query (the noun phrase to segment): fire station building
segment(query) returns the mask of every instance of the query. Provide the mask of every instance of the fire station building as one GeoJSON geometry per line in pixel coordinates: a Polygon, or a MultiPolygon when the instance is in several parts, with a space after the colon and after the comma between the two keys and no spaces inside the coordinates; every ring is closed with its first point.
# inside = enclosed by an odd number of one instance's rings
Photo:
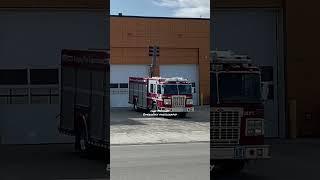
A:
{"type": "MultiPolygon", "coordinates": [[[[111,88],[111,107],[128,107],[128,76],[148,76],[149,66],[151,63],[151,57],[149,57],[149,46],[158,45],[160,49],[160,54],[157,64],[157,74],[162,77],[171,77],[178,76],[189,79],[193,84],[196,90],[193,96],[195,105],[208,104],[210,95],[210,19],[204,19],[166,18],[138,17],[122,16],[111,16],[111,88]]],[[[213,49],[226,50],[232,50],[238,53],[248,55],[254,60],[252,61],[263,69],[263,80],[269,84],[269,92],[268,99],[265,106],[265,133],[267,137],[284,137],[286,128],[285,121],[285,100],[284,79],[285,75],[284,70],[283,28],[283,11],[280,4],[274,4],[268,8],[247,8],[243,7],[235,8],[228,7],[228,4],[219,4],[215,10],[215,17],[211,26],[213,34],[211,37],[213,49]]]]}
{"type": "Polygon", "coordinates": [[[253,61],[262,68],[262,81],[268,82],[270,91],[266,105],[266,117],[265,132],[267,137],[320,137],[320,125],[319,96],[320,87],[317,81],[319,65],[318,57],[319,27],[315,25],[320,16],[318,9],[320,2],[309,0],[305,1],[291,0],[215,0],[211,5],[211,18],[212,16],[211,30],[213,34],[211,37],[211,50],[220,49],[231,49],[239,53],[247,54],[252,57],[253,61]]]}
{"type": "Polygon", "coordinates": [[[111,81],[111,107],[128,107],[128,77],[132,76],[141,77],[145,77],[149,75],[149,66],[153,57],[149,57],[149,46],[159,46],[159,55],[156,70],[156,75],[163,77],[182,77],[187,79],[192,82],[195,89],[194,99],[193,100],[195,105],[208,104],[210,95],[209,90],[209,71],[210,23],[209,19],[192,19],[170,18],[137,17],[121,16],[112,16],[110,20],[111,24],[111,81]]]}
{"type": "Polygon", "coordinates": [[[304,5],[291,1],[279,0],[265,0],[261,1],[245,0],[215,0],[212,19],[212,23],[207,19],[165,18],[111,16],[111,107],[127,107],[127,76],[148,76],[148,66],[151,62],[151,57],[148,56],[148,47],[155,45],[160,47],[160,56],[158,60],[157,72],[159,76],[182,76],[191,80],[195,87],[194,101],[196,105],[208,104],[210,95],[209,84],[209,50],[211,45],[212,50],[232,50],[240,54],[249,55],[262,70],[262,81],[268,84],[269,88],[268,98],[265,104],[265,133],[267,137],[272,138],[320,136],[317,107],[318,91],[315,81],[316,63],[311,60],[316,58],[312,52],[316,52],[316,28],[311,26],[319,15],[311,11],[314,7],[311,2],[304,5]],[[211,36],[208,32],[211,23],[211,36]],[[301,27],[297,20],[303,24],[301,27]]]}
{"type": "Polygon", "coordinates": [[[151,62],[149,54],[149,46],[159,46],[160,52],[156,69],[156,74],[164,77],[181,76],[190,80],[195,88],[194,101],[195,105],[208,104],[210,93],[210,81],[209,77],[210,61],[210,43],[212,49],[227,50],[232,50],[238,53],[249,55],[257,65],[261,67],[263,75],[263,81],[269,84],[269,93],[266,105],[266,136],[271,138],[320,136],[319,105],[319,96],[320,86],[316,83],[318,67],[317,54],[317,45],[319,41],[318,28],[313,26],[320,16],[317,9],[317,3],[309,0],[303,2],[279,0],[215,0],[214,9],[215,14],[211,24],[209,19],[191,18],[166,18],[125,16],[119,15],[110,17],[110,40],[108,36],[109,32],[108,18],[109,8],[105,0],[29,0],[1,0],[0,5],[0,81],[0,144],[26,144],[72,142],[73,140],[60,137],[57,132],[57,121],[56,117],[59,113],[59,75],[60,53],[62,48],[77,49],[111,49],[111,81],[110,98],[112,107],[128,107],[128,76],[148,76],[151,62]]]}

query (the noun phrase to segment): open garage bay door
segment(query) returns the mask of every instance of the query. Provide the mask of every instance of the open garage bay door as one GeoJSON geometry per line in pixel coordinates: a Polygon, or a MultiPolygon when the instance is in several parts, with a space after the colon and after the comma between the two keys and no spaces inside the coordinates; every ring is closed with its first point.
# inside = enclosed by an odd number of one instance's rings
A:
{"type": "Polygon", "coordinates": [[[0,28],[0,65],[1,75],[5,72],[11,75],[5,77],[5,81],[0,82],[0,112],[1,116],[0,121],[0,143],[5,144],[69,143],[74,142],[73,137],[61,136],[57,130],[57,116],[60,112],[59,103],[59,68],[61,49],[65,48],[72,49],[86,49],[90,48],[99,49],[108,49],[107,45],[109,41],[107,34],[109,28],[106,23],[105,12],[84,10],[80,11],[43,10],[39,11],[19,10],[15,11],[2,9],[0,13],[0,20],[2,28],[0,28]]]}
{"type": "Polygon", "coordinates": [[[111,107],[129,107],[128,100],[129,96],[128,87],[128,81],[129,77],[147,77],[148,75],[149,69],[148,65],[111,65],[110,68],[110,101],[111,107]]]}
{"type": "Polygon", "coordinates": [[[194,105],[199,105],[199,93],[198,95],[199,89],[199,77],[198,66],[195,64],[176,64],[174,65],[160,65],[160,76],[163,77],[182,77],[187,79],[192,82],[194,87],[195,87],[195,92],[193,96],[194,105]]]}
{"type": "Polygon", "coordinates": [[[254,63],[262,67],[262,81],[263,81],[269,84],[269,96],[265,108],[265,132],[267,137],[280,137],[278,108],[279,107],[278,102],[279,92],[278,87],[281,85],[280,74],[283,73],[279,66],[281,50],[279,43],[280,22],[280,13],[278,10],[254,9],[221,9],[215,11],[214,36],[214,47],[211,49],[228,50],[232,50],[237,53],[249,55],[253,59],[254,63]]]}

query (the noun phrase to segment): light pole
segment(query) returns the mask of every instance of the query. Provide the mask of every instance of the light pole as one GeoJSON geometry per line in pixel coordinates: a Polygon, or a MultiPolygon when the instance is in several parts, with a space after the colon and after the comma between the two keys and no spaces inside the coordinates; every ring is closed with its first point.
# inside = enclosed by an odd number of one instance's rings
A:
{"type": "Polygon", "coordinates": [[[149,56],[153,57],[152,58],[151,64],[150,67],[150,77],[153,77],[154,75],[155,68],[157,64],[157,57],[161,56],[160,55],[160,50],[159,46],[153,45],[155,46],[149,46],[149,56]]]}

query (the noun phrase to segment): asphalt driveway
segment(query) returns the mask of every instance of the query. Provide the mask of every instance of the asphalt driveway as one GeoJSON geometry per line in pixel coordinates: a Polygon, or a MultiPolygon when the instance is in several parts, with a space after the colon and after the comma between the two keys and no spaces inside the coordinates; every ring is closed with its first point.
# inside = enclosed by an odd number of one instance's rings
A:
{"type": "Polygon", "coordinates": [[[209,142],[210,138],[210,132],[209,109],[205,107],[197,107],[195,112],[190,113],[184,118],[173,117],[155,116],[146,115],[144,112],[136,112],[129,108],[119,108],[111,110],[111,125],[110,140],[112,145],[145,144],[179,143],[202,142],[209,142]]]}

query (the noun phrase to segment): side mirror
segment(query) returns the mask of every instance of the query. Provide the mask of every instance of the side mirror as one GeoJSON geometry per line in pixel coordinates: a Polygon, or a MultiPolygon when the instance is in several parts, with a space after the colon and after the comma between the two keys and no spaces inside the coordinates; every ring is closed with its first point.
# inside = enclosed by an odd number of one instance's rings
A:
{"type": "Polygon", "coordinates": [[[262,99],[264,102],[268,100],[269,88],[267,83],[263,82],[261,84],[261,93],[262,99]]]}
{"type": "Polygon", "coordinates": [[[195,91],[195,87],[192,87],[192,94],[197,93],[195,91]]]}

